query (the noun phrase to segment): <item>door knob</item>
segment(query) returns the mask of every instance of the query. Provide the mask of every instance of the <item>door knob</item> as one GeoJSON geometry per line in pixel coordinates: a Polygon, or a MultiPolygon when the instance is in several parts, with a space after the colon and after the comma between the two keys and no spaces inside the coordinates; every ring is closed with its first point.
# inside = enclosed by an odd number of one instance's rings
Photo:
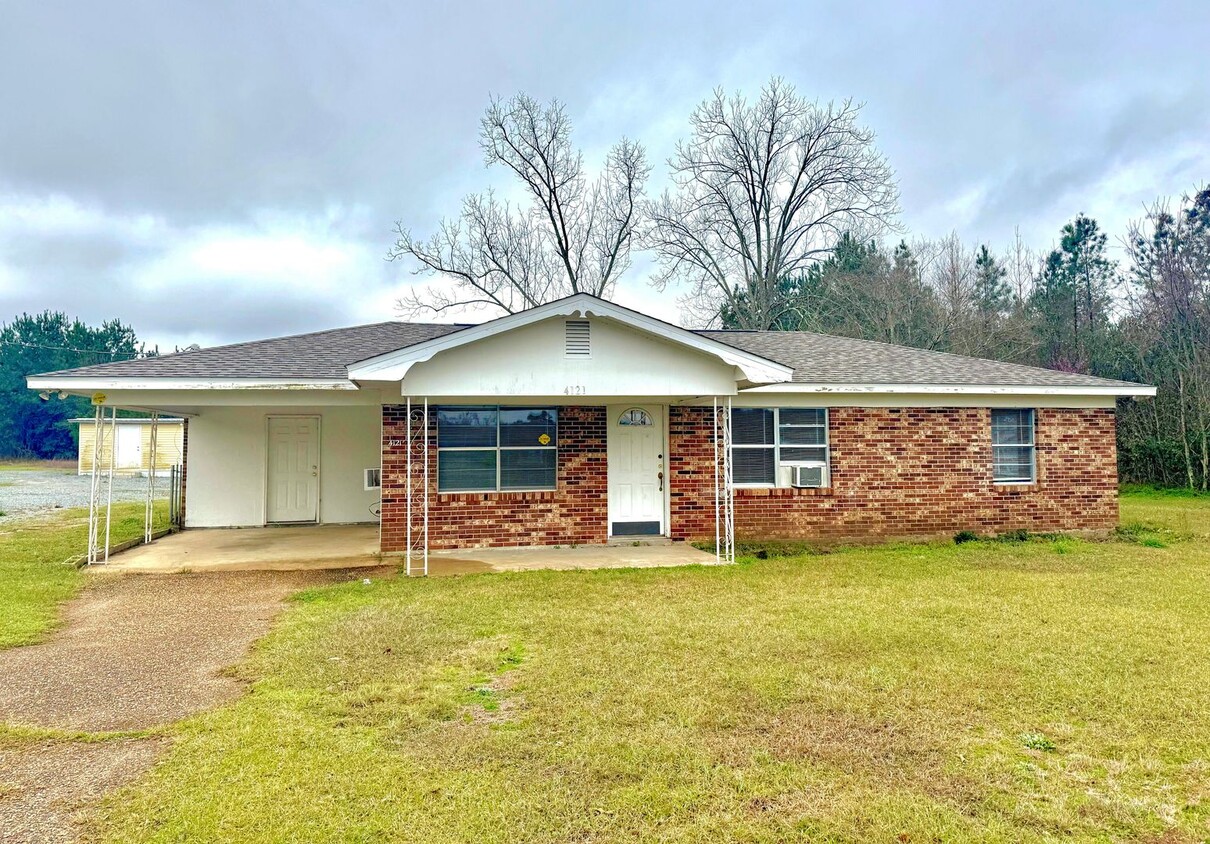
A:
{"type": "Polygon", "coordinates": [[[664,474],[661,470],[657,475],[659,483],[659,491],[663,492],[664,488],[664,474]]]}

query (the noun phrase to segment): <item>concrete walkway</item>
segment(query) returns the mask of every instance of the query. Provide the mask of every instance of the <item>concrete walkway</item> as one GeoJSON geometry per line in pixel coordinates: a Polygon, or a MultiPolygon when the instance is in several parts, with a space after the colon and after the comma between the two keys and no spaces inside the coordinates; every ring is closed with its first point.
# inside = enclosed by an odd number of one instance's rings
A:
{"type": "MultiPolygon", "coordinates": [[[[403,554],[379,555],[377,525],[323,525],[319,526],[187,530],[113,556],[109,564],[91,569],[96,573],[153,573],[243,571],[306,571],[404,565],[403,554]]],[[[714,555],[680,542],[659,544],[622,544],[605,546],[489,548],[430,552],[429,575],[446,576],[473,573],[708,565],[716,563],[714,555]]],[[[413,561],[413,574],[422,567],[418,558],[413,561]]]]}
{"type": "Polygon", "coordinates": [[[378,525],[318,525],[297,527],[189,529],[113,556],[109,564],[93,571],[138,572],[276,571],[342,569],[383,565],[378,553],[379,536],[378,525]]]}

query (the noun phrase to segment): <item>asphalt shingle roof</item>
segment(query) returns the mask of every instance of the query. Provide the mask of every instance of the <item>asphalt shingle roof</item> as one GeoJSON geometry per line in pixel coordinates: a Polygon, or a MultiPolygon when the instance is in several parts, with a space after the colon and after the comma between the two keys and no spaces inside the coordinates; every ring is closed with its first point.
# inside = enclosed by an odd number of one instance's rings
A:
{"type": "Polygon", "coordinates": [[[125,377],[204,378],[269,378],[336,379],[347,378],[347,367],[351,364],[460,330],[466,326],[443,324],[408,323],[391,321],[187,351],[156,357],[93,365],[45,374],[50,375],[125,377]]]}
{"type": "MultiPolygon", "coordinates": [[[[697,331],[700,335],[794,368],[793,382],[844,385],[871,384],[905,384],[1070,387],[1093,386],[1135,386],[1125,382],[863,340],[804,332],[746,331],[697,331]]],[[[177,353],[158,357],[88,366],[45,375],[121,377],[343,379],[353,363],[455,332],[467,326],[392,321],[177,353]]]]}
{"type": "Polygon", "coordinates": [[[1009,363],[858,339],[804,332],[738,331],[700,331],[696,333],[792,367],[794,371],[792,382],[847,385],[860,384],[912,384],[1022,386],[1138,386],[1126,382],[1009,363]]]}

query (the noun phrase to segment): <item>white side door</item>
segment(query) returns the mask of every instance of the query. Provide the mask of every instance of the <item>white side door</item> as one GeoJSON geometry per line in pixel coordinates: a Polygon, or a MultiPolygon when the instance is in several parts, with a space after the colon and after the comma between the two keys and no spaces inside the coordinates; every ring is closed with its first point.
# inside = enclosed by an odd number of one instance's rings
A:
{"type": "Polygon", "coordinates": [[[666,484],[664,455],[663,412],[662,406],[609,406],[608,453],[609,535],[614,536],[658,536],[664,534],[665,493],[666,484]]]}
{"type": "Polygon", "coordinates": [[[311,416],[278,416],[268,418],[268,448],[266,520],[271,523],[298,522],[317,522],[319,513],[319,418],[311,416]]]}
{"type": "Polygon", "coordinates": [[[116,458],[114,466],[115,470],[139,470],[142,466],[142,425],[116,424],[116,458]]]}

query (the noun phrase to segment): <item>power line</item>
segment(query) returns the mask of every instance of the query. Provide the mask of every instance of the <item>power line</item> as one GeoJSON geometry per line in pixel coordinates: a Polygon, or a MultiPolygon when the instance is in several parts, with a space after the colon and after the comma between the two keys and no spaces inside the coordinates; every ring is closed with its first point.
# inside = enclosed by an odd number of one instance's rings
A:
{"type": "Polygon", "coordinates": [[[111,355],[111,357],[117,355],[128,355],[133,358],[138,356],[138,353],[133,353],[121,351],[111,351],[100,349],[84,349],[28,343],[19,341],[7,340],[0,340],[0,345],[15,346],[15,347],[61,351],[66,351],[84,354],[111,355]]]}

